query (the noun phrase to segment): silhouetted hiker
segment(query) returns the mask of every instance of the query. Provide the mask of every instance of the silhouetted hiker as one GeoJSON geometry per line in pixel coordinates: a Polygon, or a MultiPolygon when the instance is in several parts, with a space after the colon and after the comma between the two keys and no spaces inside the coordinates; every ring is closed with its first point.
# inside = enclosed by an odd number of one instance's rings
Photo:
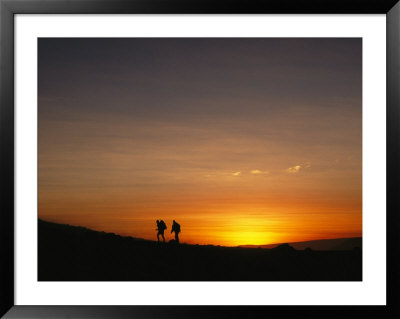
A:
{"type": "Polygon", "coordinates": [[[173,224],[172,226],[171,233],[174,232],[175,232],[175,242],[178,243],[179,243],[179,238],[178,236],[180,232],[180,224],[179,224],[174,220],[173,219],[173,224]]]}
{"type": "Polygon", "coordinates": [[[167,227],[164,221],[162,220],[157,220],[157,228],[156,230],[158,231],[157,236],[158,242],[160,241],[159,238],[160,234],[162,236],[163,240],[164,243],[165,241],[164,232],[167,227]]]}

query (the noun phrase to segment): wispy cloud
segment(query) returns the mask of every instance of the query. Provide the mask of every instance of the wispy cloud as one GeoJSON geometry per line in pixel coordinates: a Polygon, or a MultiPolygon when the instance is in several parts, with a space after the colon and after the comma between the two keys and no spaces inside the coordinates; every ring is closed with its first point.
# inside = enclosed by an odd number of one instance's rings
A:
{"type": "Polygon", "coordinates": [[[299,165],[295,165],[297,166],[289,167],[286,171],[289,173],[295,173],[299,172],[302,167],[299,165]]]}
{"type": "Polygon", "coordinates": [[[237,172],[232,173],[233,176],[238,176],[242,173],[239,171],[237,172]]]}
{"type": "Polygon", "coordinates": [[[253,170],[251,170],[250,173],[254,175],[264,174],[268,174],[270,172],[266,171],[262,171],[257,169],[253,170]]]}

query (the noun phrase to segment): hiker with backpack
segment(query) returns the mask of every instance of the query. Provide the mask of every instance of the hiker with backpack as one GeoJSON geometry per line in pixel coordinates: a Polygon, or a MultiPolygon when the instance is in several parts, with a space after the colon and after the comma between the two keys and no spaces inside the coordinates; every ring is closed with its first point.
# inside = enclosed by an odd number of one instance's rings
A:
{"type": "Polygon", "coordinates": [[[172,226],[171,233],[174,232],[175,232],[175,242],[178,243],[179,243],[179,238],[178,236],[180,232],[180,224],[179,224],[174,220],[173,219],[173,224],[172,226]]]}
{"type": "Polygon", "coordinates": [[[164,244],[165,242],[164,232],[167,227],[164,221],[162,220],[157,220],[157,228],[156,230],[158,231],[157,236],[158,242],[160,241],[159,236],[161,235],[163,239],[164,244]]]}

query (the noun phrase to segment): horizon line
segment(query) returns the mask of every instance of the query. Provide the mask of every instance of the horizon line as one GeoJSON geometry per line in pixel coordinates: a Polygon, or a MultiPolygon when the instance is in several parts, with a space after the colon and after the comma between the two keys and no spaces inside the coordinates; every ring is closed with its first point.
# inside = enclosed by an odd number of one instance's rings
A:
{"type": "MultiPolygon", "coordinates": [[[[285,244],[292,244],[310,242],[316,241],[331,240],[344,239],[363,238],[361,234],[361,236],[346,237],[328,238],[317,239],[291,242],[280,242],[268,244],[259,244],[261,245],[253,244],[242,244],[233,246],[229,246],[216,244],[192,244],[181,242],[181,244],[191,245],[216,246],[231,248],[246,246],[252,246],[256,247],[265,246],[285,244]]],[[[63,225],[73,227],[78,227],[86,229],[95,232],[118,235],[118,236],[128,238],[136,239],[140,240],[154,242],[158,242],[155,240],[142,238],[140,237],[134,237],[130,235],[122,235],[117,233],[111,232],[107,232],[99,230],[95,230],[87,227],[79,225],[67,224],[56,222],[45,220],[38,217],[38,221],[40,221],[59,225],[63,225]]]]}

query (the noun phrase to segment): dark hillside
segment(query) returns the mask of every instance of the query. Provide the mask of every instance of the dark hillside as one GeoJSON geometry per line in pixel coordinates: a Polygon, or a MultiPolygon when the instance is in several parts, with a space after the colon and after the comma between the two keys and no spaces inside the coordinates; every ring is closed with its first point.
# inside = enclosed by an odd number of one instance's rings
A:
{"type": "Polygon", "coordinates": [[[39,268],[38,277],[39,281],[358,281],[362,279],[362,259],[361,250],[337,251],[299,251],[286,244],[271,249],[193,245],[158,244],[157,242],[149,241],[89,230],[85,228],[51,223],[39,220],[38,225],[38,264],[39,268]]]}

